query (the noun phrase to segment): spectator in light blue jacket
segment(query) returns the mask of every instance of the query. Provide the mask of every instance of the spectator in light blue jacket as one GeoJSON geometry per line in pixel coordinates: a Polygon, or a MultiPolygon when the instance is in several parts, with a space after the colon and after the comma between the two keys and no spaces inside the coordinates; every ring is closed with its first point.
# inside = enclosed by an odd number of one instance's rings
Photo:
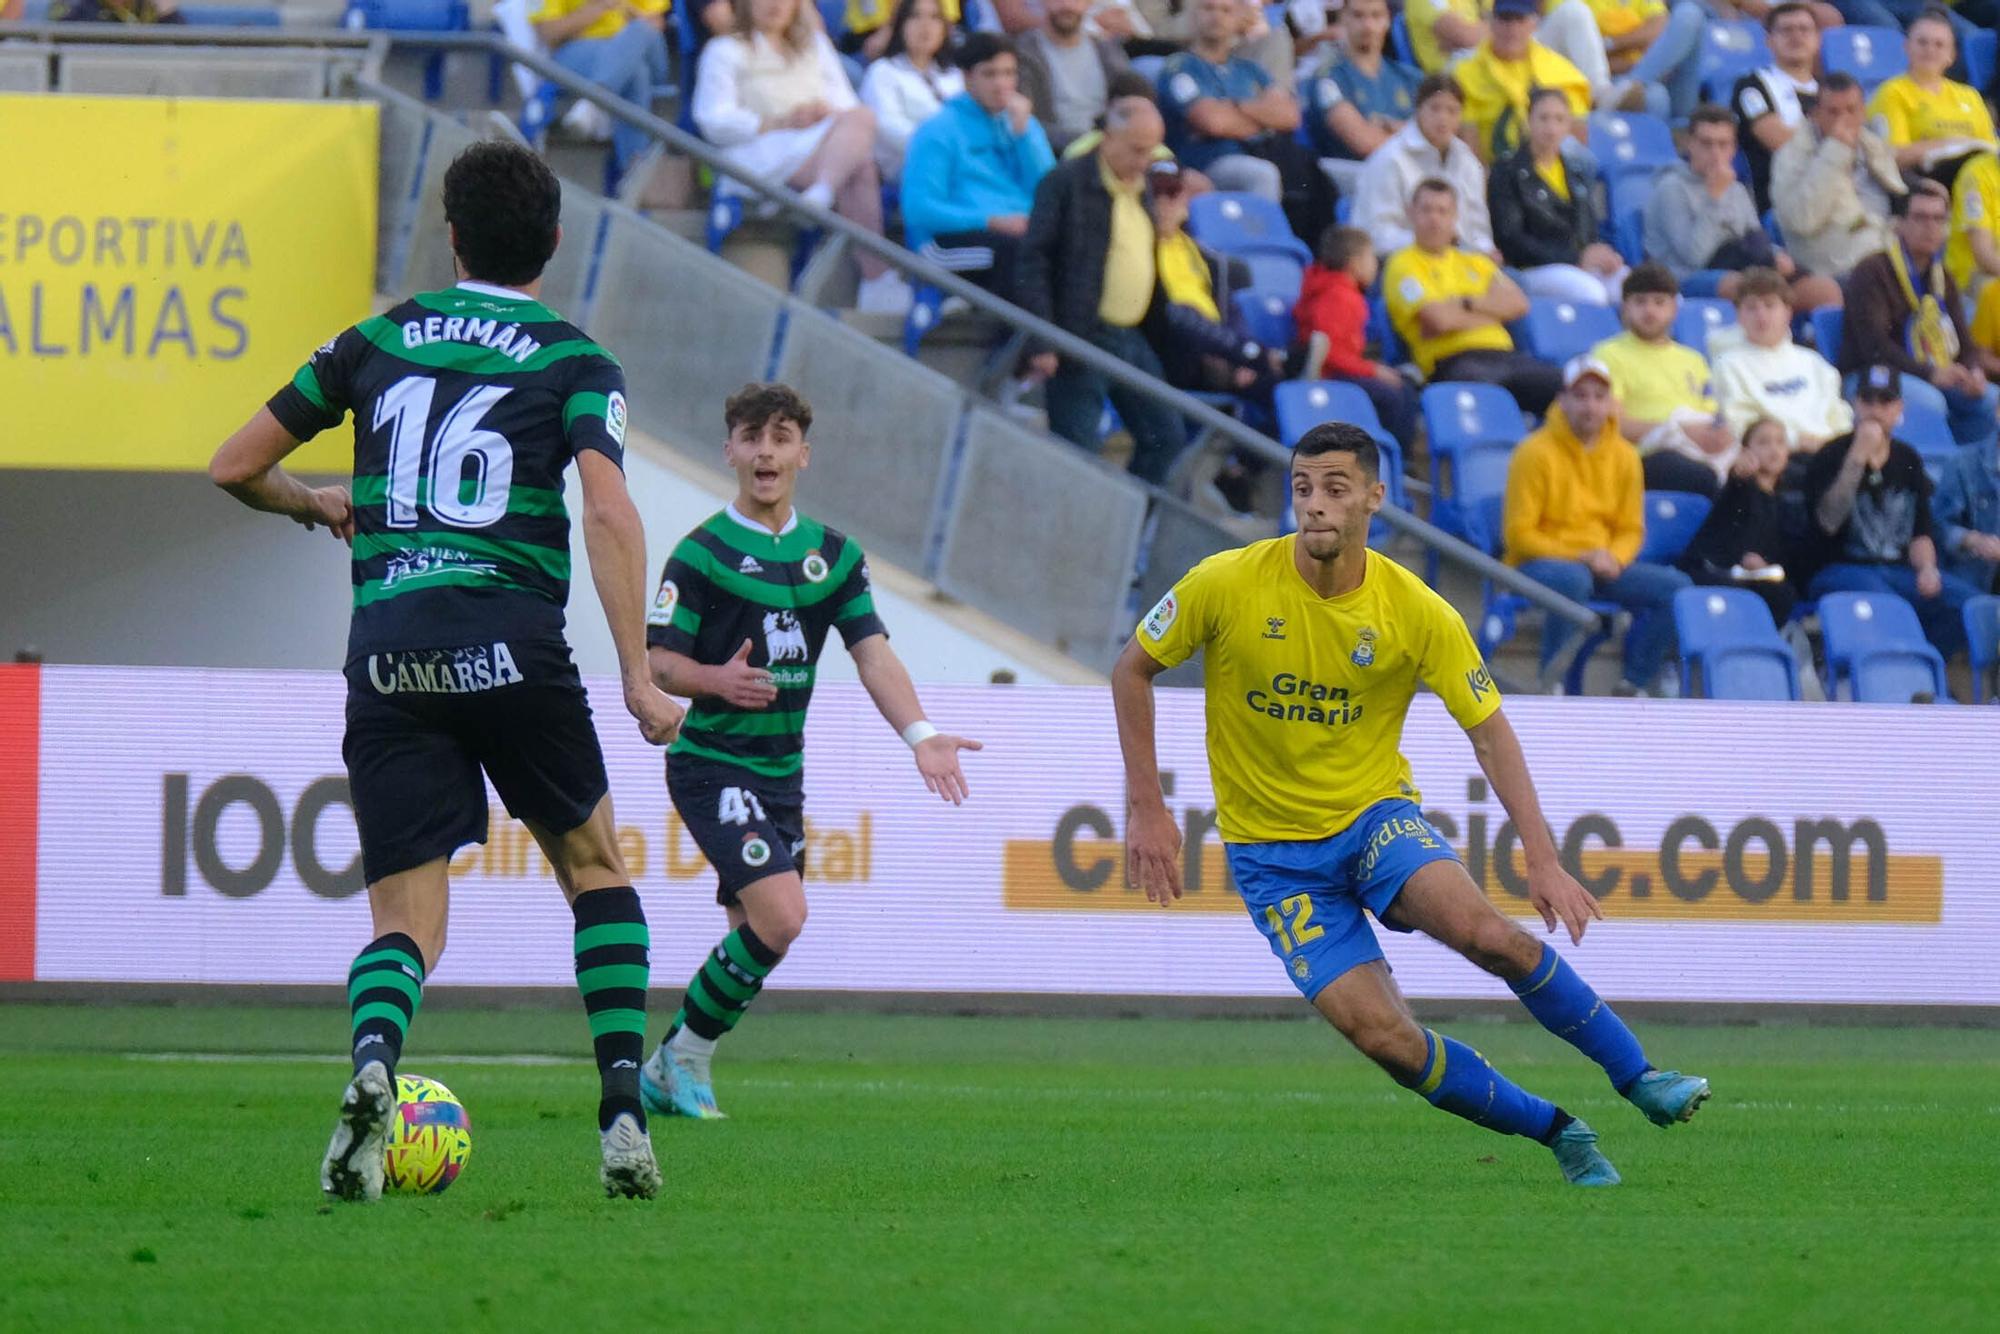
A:
{"type": "Polygon", "coordinates": [[[1018,91],[1018,62],[1012,42],[1001,34],[975,32],[962,42],[956,59],[965,73],[966,92],[951,99],[912,136],[903,169],[901,203],[908,245],[942,267],[958,272],[1005,299],[1014,300],[1020,248],[1039,181],[1054,166],[1055,158],[1045,131],[1033,118],[1029,99],[1018,91]]]}
{"type": "Polygon", "coordinates": [[[1940,555],[1945,571],[1955,574],[1982,592],[1997,591],[1996,572],[2000,572],[2000,445],[1988,443],[1965,447],[1945,465],[1932,505],[1940,555]]]}

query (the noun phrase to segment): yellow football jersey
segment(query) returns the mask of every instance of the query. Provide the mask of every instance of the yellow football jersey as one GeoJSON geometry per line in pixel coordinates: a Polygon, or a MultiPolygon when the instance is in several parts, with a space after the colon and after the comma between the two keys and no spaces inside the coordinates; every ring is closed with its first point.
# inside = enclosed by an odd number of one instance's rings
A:
{"type": "Polygon", "coordinates": [[[1461,727],[1470,728],[1492,716],[1501,699],[1466,625],[1454,608],[1407,569],[1371,550],[1360,588],[1337,598],[1321,598],[1294,564],[1294,536],[1287,535],[1212,556],[1189,571],[1149,613],[1135,634],[1142,649],[1169,668],[1205,649],[1207,748],[1221,837],[1233,844],[1315,840],[1339,834],[1373,803],[1392,797],[1422,800],[1400,746],[1404,721],[1420,681],[1439,695],[1461,727]]]}
{"type": "Polygon", "coordinates": [[[2000,161],[1993,154],[1983,153],[1970,158],[1960,169],[1953,186],[1950,235],[1945,253],[1946,268],[1963,292],[1970,293],[1978,266],[1969,235],[1975,230],[2000,235],[2000,161]]]}
{"type": "Polygon", "coordinates": [[[1868,103],[1867,114],[1882,123],[1887,141],[1894,147],[1931,140],[1973,139],[1994,142],[1996,129],[1981,94],[1969,86],[1947,79],[1936,92],[1927,92],[1905,74],[1883,81],[1868,103]]]}
{"type": "Polygon", "coordinates": [[[1484,295],[1500,271],[1487,255],[1455,248],[1434,256],[1413,245],[1396,252],[1386,262],[1382,282],[1389,319],[1419,367],[1428,377],[1441,360],[1468,350],[1513,350],[1514,344],[1506,328],[1496,322],[1433,337],[1423,334],[1419,313],[1425,305],[1484,295]]]}

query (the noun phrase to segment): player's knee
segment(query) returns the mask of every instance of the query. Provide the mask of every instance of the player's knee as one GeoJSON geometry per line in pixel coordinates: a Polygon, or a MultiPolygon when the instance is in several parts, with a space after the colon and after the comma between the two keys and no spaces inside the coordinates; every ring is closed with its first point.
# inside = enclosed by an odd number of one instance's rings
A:
{"type": "Polygon", "coordinates": [[[1428,1047],[1422,1031],[1413,1021],[1403,1015],[1356,1025],[1345,1034],[1356,1049],[1395,1078],[1406,1080],[1421,1070],[1428,1055],[1428,1047]]]}
{"type": "Polygon", "coordinates": [[[1487,972],[1512,980],[1526,976],[1539,960],[1542,951],[1539,943],[1512,922],[1496,914],[1482,916],[1472,930],[1463,952],[1468,959],[1487,972]]]}
{"type": "Polygon", "coordinates": [[[760,940],[773,951],[782,954],[788,951],[802,933],[808,916],[807,907],[802,897],[794,901],[763,905],[750,916],[750,926],[760,940]]]}

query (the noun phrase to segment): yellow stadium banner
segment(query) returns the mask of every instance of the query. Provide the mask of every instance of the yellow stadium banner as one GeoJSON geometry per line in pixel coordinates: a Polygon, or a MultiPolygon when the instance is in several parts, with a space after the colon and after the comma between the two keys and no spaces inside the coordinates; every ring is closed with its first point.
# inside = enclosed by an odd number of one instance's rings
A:
{"type": "MultiPolygon", "coordinates": [[[[258,102],[173,98],[0,95],[0,396],[0,467],[153,470],[196,469],[323,341],[371,312],[375,256],[378,135],[375,104],[258,102]]],[[[350,432],[323,435],[294,458],[302,471],[346,472],[352,464],[350,432]]]]}

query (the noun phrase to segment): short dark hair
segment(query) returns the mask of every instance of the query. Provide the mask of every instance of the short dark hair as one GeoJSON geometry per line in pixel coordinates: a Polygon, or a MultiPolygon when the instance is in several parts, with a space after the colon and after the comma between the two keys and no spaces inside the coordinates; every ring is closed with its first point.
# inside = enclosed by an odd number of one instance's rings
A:
{"type": "Polygon", "coordinates": [[[1675,275],[1665,264],[1654,261],[1646,261],[1632,268],[1626,277],[1622,289],[1621,298],[1645,294],[1661,294],[1676,296],[1680,295],[1680,285],[1675,275]]]}
{"type": "Polygon", "coordinates": [[[1379,480],[1380,451],[1373,437],[1362,427],[1346,422],[1324,422],[1309,429],[1297,442],[1293,451],[1293,459],[1318,456],[1334,452],[1352,452],[1365,477],[1372,482],[1379,480]]]}
{"type": "Polygon", "coordinates": [[[1822,76],[1818,81],[1819,93],[1821,97],[1830,93],[1843,93],[1851,91],[1866,91],[1860,81],[1851,73],[1844,71],[1833,71],[1822,76]]]}
{"type": "Polygon", "coordinates": [[[739,427],[746,427],[753,432],[759,432],[774,419],[790,421],[797,425],[802,436],[809,434],[813,418],[810,404],[792,387],[780,382],[751,382],[744,385],[726,401],[724,409],[725,428],[732,438],[739,427]]]}
{"type": "Polygon", "coordinates": [[[488,141],[467,146],[448,166],[443,183],[444,208],[458,257],[469,278],[517,287],[539,277],[557,248],[561,207],[561,185],[546,163],[529,148],[508,142],[488,141]]]}
{"type": "Polygon", "coordinates": [[[1701,125],[1708,124],[1715,124],[1727,127],[1734,136],[1737,130],[1737,122],[1734,114],[1729,108],[1713,103],[1703,103],[1695,108],[1689,118],[1689,127],[1690,133],[1701,125]]]}
{"type": "Polygon", "coordinates": [[[1457,201],[1459,192],[1451,182],[1435,177],[1427,177],[1420,181],[1412,190],[1410,200],[1411,207],[1415,204],[1418,197],[1428,193],[1440,193],[1448,195],[1457,201]]]}
{"type": "Polygon", "coordinates": [[[1742,271],[1734,299],[1735,304],[1740,306],[1754,297],[1768,296],[1779,298],[1791,306],[1792,298],[1788,282],[1772,267],[1753,267],[1742,271]]]}
{"type": "Polygon", "coordinates": [[[967,35],[958,47],[955,57],[958,68],[969,73],[977,66],[1003,55],[1018,57],[1016,45],[1010,38],[1000,33],[976,31],[967,35]]]}
{"type": "Polygon", "coordinates": [[[1316,252],[1317,263],[1329,270],[1343,270],[1355,256],[1371,246],[1371,239],[1364,229],[1332,223],[1321,232],[1316,252]]]}
{"type": "Polygon", "coordinates": [[[1139,97],[1149,101],[1157,101],[1157,89],[1153,81],[1140,72],[1125,68],[1113,74],[1107,82],[1106,105],[1126,97],[1139,97]]]}
{"type": "Polygon", "coordinates": [[[1897,218],[1906,217],[1911,203],[1920,196],[1943,201],[1949,209],[1951,194],[1940,182],[1928,177],[1908,177],[1908,190],[1904,193],[1890,197],[1892,215],[1897,218]]]}
{"type": "Polygon", "coordinates": [[[1414,105],[1420,107],[1433,97],[1442,94],[1449,95],[1463,106],[1466,97],[1459,82],[1451,74],[1439,72],[1425,76],[1417,87],[1414,105]]]}
{"type": "Polygon", "coordinates": [[[1571,110],[1568,94],[1561,89],[1547,86],[1536,86],[1530,89],[1528,100],[1528,108],[1531,113],[1541,102],[1552,98],[1560,101],[1566,110],[1571,110]]]}
{"type": "Polygon", "coordinates": [[[1774,6],[1767,12],[1765,26],[1767,32],[1774,30],[1776,24],[1781,17],[1797,13],[1816,18],[1812,6],[1804,0],[1783,0],[1783,2],[1774,6]]]}

